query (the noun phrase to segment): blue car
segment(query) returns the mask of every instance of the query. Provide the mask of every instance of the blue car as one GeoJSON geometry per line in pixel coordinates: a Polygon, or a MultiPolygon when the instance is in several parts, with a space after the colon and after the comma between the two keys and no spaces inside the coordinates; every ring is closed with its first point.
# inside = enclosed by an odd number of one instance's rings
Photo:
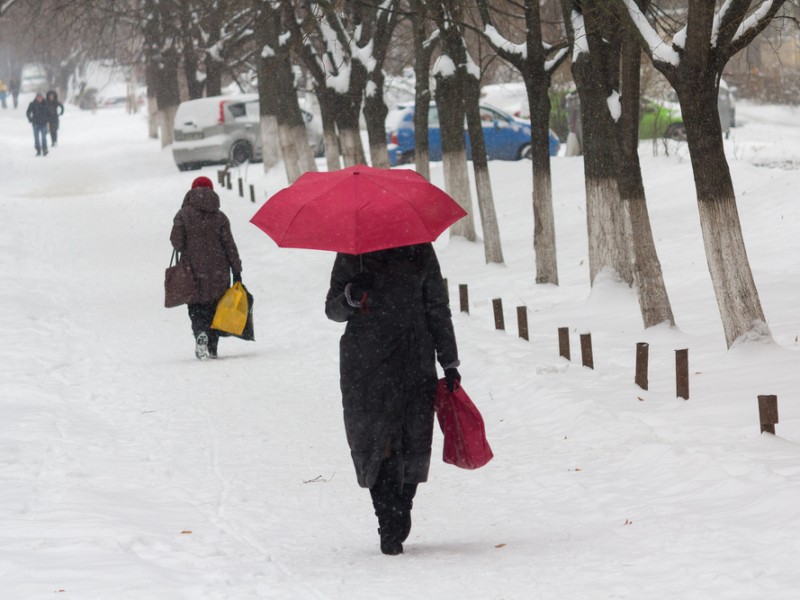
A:
{"type": "MultiPolygon", "coordinates": [[[[528,122],[514,117],[494,107],[481,104],[480,109],[488,160],[518,160],[531,157],[531,129],[528,122]]],[[[414,162],[415,147],[414,121],[415,105],[400,105],[387,115],[387,139],[390,159],[392,166],[414,162]]],[[[431,161],[442,161],[442,155],[438,113],[435,103],[429,105],[429,157],[431,161]]],[[[550,130],[550,156],[557,155],[560,145],[558,137],[550,130]]],[[[465,124],[465,137],[468,158],[472,158],[469,140],[465,124]]]]}

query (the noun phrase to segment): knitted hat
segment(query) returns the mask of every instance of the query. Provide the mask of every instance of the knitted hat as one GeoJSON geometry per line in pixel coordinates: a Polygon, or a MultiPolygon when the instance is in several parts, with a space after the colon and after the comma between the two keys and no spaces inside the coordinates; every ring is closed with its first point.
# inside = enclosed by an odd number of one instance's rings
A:
{"type": "Polygon", "coordinates": [[[204,176],[197,177],[192,183],[191,190],[199,187],[204,187],[209,188],[213,190],[213,183],[209,178],[204,176]]]}

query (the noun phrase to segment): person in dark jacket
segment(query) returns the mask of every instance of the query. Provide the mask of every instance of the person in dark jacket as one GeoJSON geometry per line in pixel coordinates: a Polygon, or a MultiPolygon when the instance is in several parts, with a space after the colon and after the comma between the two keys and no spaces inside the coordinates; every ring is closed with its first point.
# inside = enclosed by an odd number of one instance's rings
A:
{"type": "Polygon", "coordinates": [[[19,78],[16,74],[11,76],[9,83],[9,89],[13,99],[13,107],[16,109],[18,106],[18,101],[20,90],[20,82],[19,78]]]}
{"type": "Polygon", "coordinates": [[[198,359],[217,358],[219,334],[211,326],[218,301],[231,285],[231,271],[235,282],[241,282],[242,266],[237,247],[232,235],[229,220],[220,210],[220,201],[209,178],[201,176],[195,179],[185,197],[181,208],[175,216],[170,239],[173,246],[188,261],[197,282],[197,293],[192,302],[187,305],[195,341],[195,354],[198,359]]]}
{"type": "Polygon", "coordinates": [[[49,109],[45,101],[43,94],[39,92],[36,94],[35,98],[29,105],[26,114],[29,121],[33,126],[36,154],[38,156],[48,154],[47,141],[47,132],[49,120],[49,109]]]}
{"type": "Polygon", "coordinates": [[[48,107],[49,113],[49,119],[48,123],[52,146],[56,147],[58,139],[59,118],[64,112],[64,108],[63,104],[59,102],[57,92],[54,90],[49,90],[46,95],[45,101],[48,107]]]}
{"type": "Polygon", "coordinates": [[[412,503],[418,484],[427,480],[430,465],[434,418],[434,401],[437,382],[436,359],[443,369],[450,390],[460,379],[458,354],[447,293],[433,245],[421,244],[356,255],[338,254],[334,262],[326,304],[326,315],[332,320],[347,323],[340,345],[340,378],[346,434],[359,485],[369,489],[379,525],[380,546],[383,553],[393,555],[403,553],[402,544],[410,533],[412,503]]]}

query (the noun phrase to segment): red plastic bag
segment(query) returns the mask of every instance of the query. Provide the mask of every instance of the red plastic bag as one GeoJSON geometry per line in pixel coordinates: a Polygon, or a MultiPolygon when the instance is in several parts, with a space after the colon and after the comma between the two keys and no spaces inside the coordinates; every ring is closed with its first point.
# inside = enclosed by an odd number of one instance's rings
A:
{"type": "Polygon", "coordinates": [[[465,469],[476,469],[485,465],[494,457],[486,437],[483,417],[460,385],[451,393],[447,388],[445,379],[439,379],[435,401],[435,408],[440,427],[444,435],[443,462],[465,469]]]}

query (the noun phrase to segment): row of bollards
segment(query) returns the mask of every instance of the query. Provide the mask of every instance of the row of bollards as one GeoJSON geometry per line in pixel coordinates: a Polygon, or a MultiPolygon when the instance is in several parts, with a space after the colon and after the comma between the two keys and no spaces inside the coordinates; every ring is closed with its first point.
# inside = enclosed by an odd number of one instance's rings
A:
{"type": "MultiPolygon", "coordinates": [[[[676,397],[686,400],[690,399],[689,390],[689,372],[688,349],[676,349],[675,353],[676,397]]],[[[775,426],[778,422],[777,395],[759,395],[758,398],[761,432],[775,434],[775,426]]],[[[636,353],[634,383],[643,390],[649,390],[649,343],[639,341],[636,345],[636,353]]],[[[581,360],[582,366],[594,369],[591,333],[581,333],[580,338],[581,360]]],[[[558,327],[558,355],[571,361],[569,327],[558,327]]],[[[529,332],[527,316],[528,311],[526,306],[517,306],[517,317],[519,337],[529,341],[529,332]]],[[[505,330],[502,299],[496,297],[492,302],[495,330],[505,330]]],[[[468,285],[459,283],[460,311],[469,314],[469,302],[468,285]]],[[[446,279],[445,287],[449,290],[446,279]]]]}
{"type": "MultiPolygon", "coordinates": [[[[225,187],[229,190],[232,190],[231,172],[226,169],[217,170],[218,182],[219,184],[225,187]]],[[[243,198],[245,196],[244,191],[244,181],[240,176],[238,179],[238,190],[239,196],[243,198]]],[[[249,184],[249,194],[251,203],[256,203],[255,194],[255,188],[253,184],[249,184]]]]}

